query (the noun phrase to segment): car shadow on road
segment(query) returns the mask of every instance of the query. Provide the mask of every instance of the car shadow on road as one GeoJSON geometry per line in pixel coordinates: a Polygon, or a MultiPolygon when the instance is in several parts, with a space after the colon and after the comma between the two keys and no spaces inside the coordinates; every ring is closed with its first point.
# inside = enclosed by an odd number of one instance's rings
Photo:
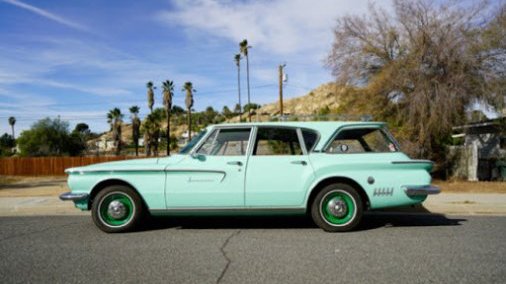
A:
{"type": "MultiPolygon", "coordinates": [[[[305,216],[293,216],[259,217],[255,216],[247,217],[242,216],[240,217],[153,217],[146,221],[140,230],[145,231],[169,229],[318,229],[310,217],[305,216]]],[[[363,217],[362,221],[355,231],[363,231],[386,227],[414,227],[425,226],[429,227],[434,226],[457,226],[468,220],[459,218],[450,218],[441,214],[426,213],[422,214],[418,213],[390,212],[367,212],[363,217]]]]}
{"type": "Polygon", "coordinates": [[[451,218],[443,214],[427,213],[419,214],[421,213],[390,212],[367,212],[362,220],[361,224],[357,227],[357,231],[361,231],[375,229],[385,227],[423,227],[446,226],[458,226],[460,225],[468,219],[456,218],[451,218]]]}

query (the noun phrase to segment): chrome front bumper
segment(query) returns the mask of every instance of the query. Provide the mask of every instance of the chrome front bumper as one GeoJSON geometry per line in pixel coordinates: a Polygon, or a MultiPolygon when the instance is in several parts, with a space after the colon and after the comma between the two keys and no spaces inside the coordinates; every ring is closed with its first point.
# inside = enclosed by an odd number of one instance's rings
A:
{"type": "Polygon", "coordinates": [[[88,198],[89,194],[85,193],[77,193],[67,192],[60,195],[59,198],[64,201],[70,200],[73,201],[78,201],[83,200],[88,198]]]}
{"type": "Polygon", "coordinates": [[[411,197],[412,196],[422,196],[432,194],[439,194],[441,190],[440,189],[439,187],[431,185],[427,185],[423,186],[404,186],[404,190],[406,194],[407,195],[411,197]]]}

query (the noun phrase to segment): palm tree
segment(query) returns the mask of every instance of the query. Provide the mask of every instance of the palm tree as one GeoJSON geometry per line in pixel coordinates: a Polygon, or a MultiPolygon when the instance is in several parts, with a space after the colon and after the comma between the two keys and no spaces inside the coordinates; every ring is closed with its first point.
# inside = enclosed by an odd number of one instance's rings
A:
{"type": "MultiPolygon", "coordinates": [[[[237,79],[238,83],[238,98],[239,106],[241,106],[241,97],[240,78],[240,66],[241,54],[239,53],[240,54],[236,54],[235,57],[234,57],[237,68],[238,75],[237,79]]],[[[239,122],[241,122],[242,118],[242,110],[240,107],[239,114],[239,122]]]]}
{"type": "Polygon", "coordinates": [[[135,147],[135,155],[138,156],[138,151],[140,132],[140,128],[141,122],[138,116],[139,112],[139,107],[137,106],[133,106],[129,108],[130,114],[131,112],[132,132],[132,139],[134,143],[135,147]]]}
{"type": "Polygon", "coordinates": [[[163,102],[165,109],[166,113],[167,125],[166,133],[167,149],[167,156],[171,155],[170,154],[170,117],[172,105],[172,101],[174,89],[174,85],[173,81],[167,80],[162,84],[163,86],[163,102]]]}
{"type": "Polygon", "coordinates": [[[183,89],[184,90],[186,94],[185,99],[185,104],[187,109],[188,117],[188,141],[192,140],[191,139],[191,109],[193,106],[194,101],[193,98],[193,92],[197,92],[193,89],[193,86],[191,82],[185,82],[183,89]]]}
{"type": "Polygon", "coordinates": [[[149,114],[142,125],[143,133],[144,131],[144,136],[146,151],[146,156],[151,156],[152,151],[155,156],[158,156],[158,140],[160,133],[161,122],[163,118],[161,112],[155,110],[154,112],[149,114]]]}
{"type": "MultiPolygon", "coordinates": [[[[246,60],[247,74],[247,86],[248,100],[248,104],[250,104],[250,93],[249,74],[249,52],[248,52],[251,47],[251,46],[248,45],[248,41],[245,39],[239,44],[240,48],[240,53],[241,53],[245,56],[246,60]]],[[[250,123],[251,121],[251,111],[248,111],[248,117],[250,123]]]]}
{"type": "Polygon", "coordinates": [[[9,125],[11,126],[12,132],[12,138],[15,138],[15,135],[14,126],[16,122],[16,118],[12,116],[8,118],[9,125]]]}
{"type": "Polygon", "coordinates": [[[153,111],[154,99],[154,89],[156,89],[156,87],[153,87],[153,83],[154,82],[150,81],[146,83],[147,91],[147,95],[148,107],[150,110],[151,113],[153,111]]]}
{"type": "Polygon", "coordinates": [[[107,116],[108,120],[108,121],[111,125],[111,128],[113,132],[113,138],[115,146],[115,153],[118,157],[121,151],[121,131],[122,131],[121,127],[123,115],[120,110],[119,108],[115,108],[111,110],[110,110],[107,116]]]}

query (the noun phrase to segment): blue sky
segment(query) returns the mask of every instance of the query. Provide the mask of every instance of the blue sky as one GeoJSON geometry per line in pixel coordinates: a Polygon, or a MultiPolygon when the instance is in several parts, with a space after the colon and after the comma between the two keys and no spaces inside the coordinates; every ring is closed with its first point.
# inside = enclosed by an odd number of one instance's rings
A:
{"type": "MultiPolygon", "coordinates": [[[[126,114],[131,105],[140,105],[142,118],[147,112],[145,83],[151,79],[157,86],[165,79],[173,79],[176,85],[175,104],[182,106],[184,97],[180,89],[185,81],[192,81],[196,90],[195,109],[201,110],[210,105],[219,110],[225,105],[232,107],[237,101],[236,67],[232,58],[238,51],[238,42],[246,37],[253,47],[250,52],[251,101],[262,104],[277,100],[277,66],[284,62],[289,79],[284,92],[287,97],[304,95],[311,89],[332,79],[330,71],[323,67],[323,60],[332,43],[332,28],[338,15],[366,13],[368,1],[326,0],[220,1],[216,0],[174,1],[165,0],[137,1],[119,1],[78,0],[68,1],[0,0],[0,133],[11,132],[6,118],[15,115],[17,134],[40,118],[58,116],[74,125],[79,122],[88,123],[93,131],[100,132],[108,129],[105,116],[109,108],[118,107],[126,114]]],[[[159,88],[156,92],[155,105],[161,107],[161,96],[159,88]]],[[[246,86],[243,75],[243,102],[245,102],[246,86]]],[[[381,5],[389,5],[390,1],[380,1],[381,5]]]]}

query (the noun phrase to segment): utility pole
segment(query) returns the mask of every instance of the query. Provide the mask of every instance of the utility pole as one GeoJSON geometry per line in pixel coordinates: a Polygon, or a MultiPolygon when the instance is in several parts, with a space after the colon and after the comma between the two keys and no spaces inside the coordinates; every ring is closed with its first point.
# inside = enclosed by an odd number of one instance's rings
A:
{"type": "Polygon", "coordinates": [[[283,116],[283,84],[284,78],[283,73],[283,69],[286,65],[287,64],[285,64],[279,65],[279,69],[278,67],[279,73],[279,100],[280,118],[284,117],[283,116]]]}

